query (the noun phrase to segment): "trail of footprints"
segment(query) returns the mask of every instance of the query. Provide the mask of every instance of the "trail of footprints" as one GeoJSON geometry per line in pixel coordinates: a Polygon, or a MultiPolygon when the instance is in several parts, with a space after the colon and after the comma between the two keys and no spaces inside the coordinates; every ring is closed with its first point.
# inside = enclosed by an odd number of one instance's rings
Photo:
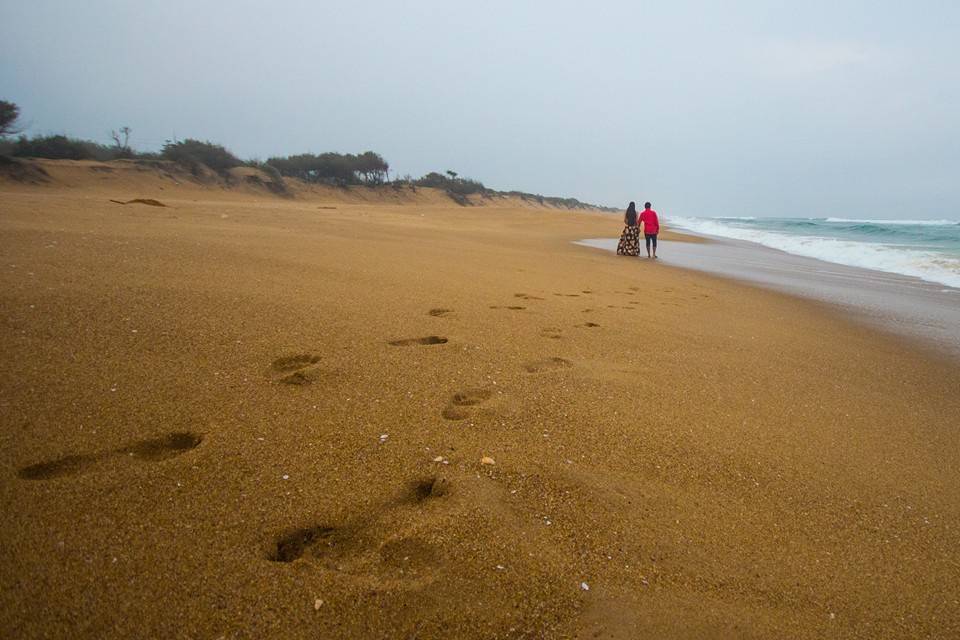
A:
{"type": "MultiPolygon", "coordinates": [[[[270,544],[266,557],[269,561],[284,564],[300,562],[309,562],[356,579],[396,579],[412,585],[432,579],[432,570],[439,565],[440,552],[431,542],[402,531],[390,533],[389,528],[381,526],[384,519],[395,509],[422,508],[450,492],[450,481],[441,476],[433,476],[413,482],[396,501],[340,524],[327,522],[292,529],[281,534],[270,544]]],[[[440,413],[448,421],[463,421],[494,396],[492,389],[476,387],[455,392],[440,413]]],[[[278,359],[272,366],[273,371],[282,376],[305,375],[320,359],[308,353],[278,359]]],[[[524,363],[523,370],[531,375],[573,367],[573,363],[561,357],[551,357],[524,363]]],[[[438,345],[449,341],[440,335],[389,341],[390,346],[404,347],[438,345]]],[[[441,317],[453,311],[448,309],[436,308],[428,311],[428,315],[441,317]]],[[[515,295],[524,299],[541,300],[535,296],[515,295]]],[[[296,384],[281,377],[280,382],[296,384]]],[[[595,323],[587,323],[581,326],[600,326],[595,323]]]]}
{"type": "Polygon", "coordinates": [[[187,431],[177,431],[154,438],[140,440],[119,448],[92,454],[72,454],[59,458],[30,465],[19,469],[17,473],[19,478],[27,480],[47,480],[64,477],[78,476],[84,473],[119,464],[126,460],[150,462],[158,462],[181,455],[197,447],[204,440],[202,435],[187,431]]]}

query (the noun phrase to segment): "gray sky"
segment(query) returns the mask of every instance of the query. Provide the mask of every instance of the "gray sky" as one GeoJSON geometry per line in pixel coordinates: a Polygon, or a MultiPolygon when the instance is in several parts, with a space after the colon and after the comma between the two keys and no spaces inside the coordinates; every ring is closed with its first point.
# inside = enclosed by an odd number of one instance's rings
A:
{"type": "Polygon", "coordinates": [[[307,2],[72,0],[0,0],[0,98],[18,102],[30,133],[63,133],[107,142],[110,129],[130,125],[136,149],[157,150],[171,136],[210,139],[247,158],[312,151],[379,151],[399,174],[452,169],[499,189],[518,189],[619,206],[649,198],[661,212],[688,215],[747,215],[960,217],[960,3],[952,1],[779,0],[636,2],[307,2]]]}

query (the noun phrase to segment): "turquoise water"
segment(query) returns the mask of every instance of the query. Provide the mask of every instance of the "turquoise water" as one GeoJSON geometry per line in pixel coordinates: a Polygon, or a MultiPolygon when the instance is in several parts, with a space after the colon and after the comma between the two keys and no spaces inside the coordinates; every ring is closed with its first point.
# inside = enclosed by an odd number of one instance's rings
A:
{"type": "Polygon", "coordinates": [[[912,276],[960,289],[960,220],[882,220],[878,219],[723,217],[705,218],[664,216],[664,222],[675,227],[709,235],[754,242],[790,253],[846,265],[912,276]]]}

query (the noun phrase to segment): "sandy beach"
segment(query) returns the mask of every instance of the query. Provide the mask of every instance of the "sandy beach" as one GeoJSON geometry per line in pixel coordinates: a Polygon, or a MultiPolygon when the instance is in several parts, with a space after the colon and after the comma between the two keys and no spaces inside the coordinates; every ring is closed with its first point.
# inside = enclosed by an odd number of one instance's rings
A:
{"type": "Polygon", "coordinates": [[[744,283],[572,244],[620,233],[617,215],[545,208],[507,197],[464,208],[433,191],[301,189],[289,200],[253,187],[211,187],[136,169],[134,164],[47,162],[48,184],[0,181],[0,287],[4,325],[0,371],[0,636],[11,638],[947,638],[960,636],[960,363],[818,304],[744,283]]]}

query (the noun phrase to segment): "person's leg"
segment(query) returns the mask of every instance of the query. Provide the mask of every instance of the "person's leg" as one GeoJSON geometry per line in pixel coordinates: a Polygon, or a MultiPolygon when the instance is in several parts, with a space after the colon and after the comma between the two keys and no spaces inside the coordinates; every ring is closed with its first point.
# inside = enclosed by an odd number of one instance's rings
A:
{"type": "Polygon", "coordinates": [[[645,238],[645,245],[648,258],[652,257],[651,256],[651,235],[649,234],[644,234],[645,238]]]}
{"type": "Polygon", "coordinates": [[[656,254],[657,244],[657,234],[652,234],[652,242],[653,258],[655,259],[657,258],[656,254]]]}

